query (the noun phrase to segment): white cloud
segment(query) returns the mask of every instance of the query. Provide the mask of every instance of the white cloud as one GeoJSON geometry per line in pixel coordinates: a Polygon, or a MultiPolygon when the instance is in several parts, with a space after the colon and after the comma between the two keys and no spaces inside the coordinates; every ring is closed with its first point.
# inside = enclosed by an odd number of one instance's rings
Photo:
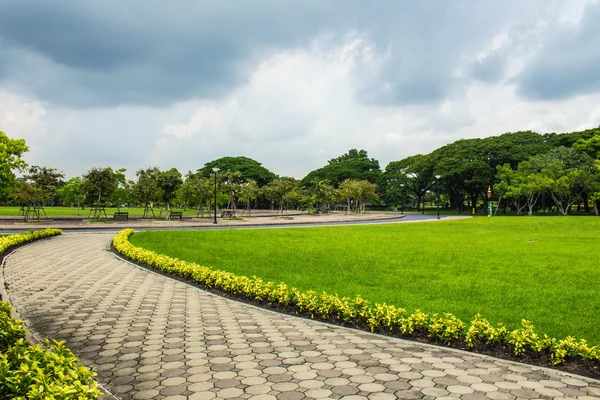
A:
{"type": "MultiPolygon", "coordinates": [[[[24,137],[32,150],[25,157],[32,164],[48,165],[65,171],[69,176],[80,175],[93,166],[127,167],[131,178],[136,170],[148,166],[194,170],[219,157],[242,155],[254,158],[277,174],[301,177],[351,148],[363,148],[382,165],[418,153],[427,153],[459,138],[482,137],[525,129],[564,132],[600,125],[600,93],[575,91],[563,99],[522,98],[519,77],[552,37],[586,28],[574,41],[596,37],[589,25],[594,8],[588,6],[600,0],[553,1],[542,7],[514,4],[498,18],[481,5],[478,16],[459,24],[442,13],[430,16],[439,26],[426,27],[407,18],[402,25],[385,18],[380,26],[358,22],[350,16],[336,29],[299,30],[282,42],[259,35],[264,46],[238,45],[245,51],[230,58],[211,47],[222,40],[206,46],[222,56],[204,64],[182,63],[185,58],[143,58],[141,70],[135,62],[124,76],[122,67],[89,71],[76,63],[82,61],[52,41],[73,72],[46,72],[48,65],[27,58],[25,74],[15,81],[6,78],[0,96],[0,129],[13,137],[24,137]],[[33,97],[42,84],[54,88],[63,79],[65,92],[85,86],[82,97],[71,95],[68,99],[80,99],[79,104],[51,101],[52,97],[33,97]],[[214,78],[230,89],[212,97],[191,84],[214,78]],[[169,74],[149,79],[147,71],[162,65],[169,74]],[[111,84],[90,84],[99,74],[111,84]],[[118,83],[133,79],[143,90],[118,83]],[[35,98],[46,98],[47,103],[41,103],[35,98]]],[[[444,6],[455,15],[470,15],[470,7],[444,6]]],[[[0,64],[0,79],[22,70],[0,64]]],[[[179,43],[181,55],[192,48],[179,43]]],[[[88,65],[95,68],[100,60],[90,59],[88,65]]],[[[420,12],[430,15],[431,10],[425,6],[420,12]]],[[[538,68],[528,69],[537,78],[538,68]]]]}

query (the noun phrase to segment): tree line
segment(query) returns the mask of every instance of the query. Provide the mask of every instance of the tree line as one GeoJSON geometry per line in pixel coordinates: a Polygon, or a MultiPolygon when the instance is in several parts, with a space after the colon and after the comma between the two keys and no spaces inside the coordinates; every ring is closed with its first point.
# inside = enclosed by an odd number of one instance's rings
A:
{"type": "Polygon", "coordinates": [[[512,210],[519,214],[544,209],[567,215],[575,207],[599,215],[600,197],[600,127],[577,132],[540,134],[530,131],[513,132],[481,139],[462,139],[441,147],[428,154],[418,154],[391,162],[382,171],[378,160],[369,157],[367,151],[352,149],[340,156],[329,160],[325,166],[310,172],[301,180],[276,175],[256,161],[246,157],[225,157],[206,163],[202,168],[182,174],[175,168],[162,171],[157,168],[140,169],[136,173],[136,180],[127,180],[124,169],[93,167],[83,175],[65,180],[64,174],[55,168],[40,166],[27,166],[21,158],[27,147],[23,139],[10,139],[0,131],[0,145],[5,149],[0,154],[0,193],[5,203],[59,205],[85,207],[136,205],[145,207],[145,216],[150,216],[156,207],[168,211],[173,206],[198,209],[198,216],[214,209],[215,189],[217,207],[248,211],[257,208],[274,208],[282,214],[291,208],[322,212],[337,208],[352,212],[364,212],[367,205],[391,209],[414,208],[420,211],[427,202],[462,213],[473,209],[484,210],[489,187],[493,191],[492,199],[502,211],[512,210]],[[22,177],[16,178],[15,171],[22,171],[22,177]]]}

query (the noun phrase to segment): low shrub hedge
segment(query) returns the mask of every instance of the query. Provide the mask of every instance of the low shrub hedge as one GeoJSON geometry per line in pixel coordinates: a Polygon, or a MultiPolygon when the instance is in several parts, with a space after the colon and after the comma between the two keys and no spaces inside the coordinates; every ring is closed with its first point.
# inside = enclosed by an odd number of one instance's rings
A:
{"type": "Polygon", "coordinates": [[[417,339],[426,338],[430,341],[460,348],[486,352],[486,348],[503,350],[508,349],[516,356],[547,357],[553,364],[558,365],[567,361],[595,363],[593,370],[597,372],[597,364],[600,359],[600,347],[591,346],[583,339],[577,340],[570,336],[561,340],[538,334],[530,321],[523,320],[521,328],[509,332],[503,324],[493,325],[479,314],[468,325],[450,313],[428,315],[418,310],[411,314],[404,309],[392,305],[372,303],[360,296],[352,298],[311,291],[302,292],[283,283],[266,282],[255,276],[251,278],[237,275],[158,254],[132,245],[128,238],[135,232],[131,229],[127,229],[118,233],[113,240],[114,249],[128,259],[164,272],[175,274],[187,280],[233,295],[274,306],[322,320],[369,329],[373,332],[389,333],[396,336],[417,339]]]}
{"type": "Polygon", "coordinates": [[[61,235],[62,231],[58,229],[48,228],[42,230],[8,235],[0,237],[0,254],[2,254],[8,250],[19,245],[34,241],[36,240],[54,236],[61,235]]]}
{"type": "MultiPolygon", "coordinates": [[[[46,340],[44,348],[38,344],[32,346],[25,339],[28,332],[24,327],[22,321],[11,318],[11,308],[8,302],[0,301],[0,398],[45,400],[80,399],[97,399],[101,394],[93,378],[95,374],[86,368],[78,365],[78,360],[69,349],[64,346],[64,342],[46,340]]],[[[11,235],[0,237],[0,253],[4,253],[12,247],[39,239],[62,234],[59,229],[45,229],[38,231],[11,235]]]]}

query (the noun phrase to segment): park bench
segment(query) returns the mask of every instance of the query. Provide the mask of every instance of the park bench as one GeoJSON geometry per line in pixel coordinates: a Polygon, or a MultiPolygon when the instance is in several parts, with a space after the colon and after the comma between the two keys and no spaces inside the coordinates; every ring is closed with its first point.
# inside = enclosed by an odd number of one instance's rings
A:
{"type": "Polygon", "coordinates": [[[127,221],[128,219],[128,212],[115,212],[113,218],[116,221],[127,221]]]}
{"type": "Polygon", "coordinates": [[[177,219],[181,220],[183,218],[183,214],[182,212],[174,211],[170,211],[168,219],[170,220],[177,219]]]}
{"type": "Polygon", "coordinates": [[[235,218],[236,216],[236,211],[232,209],[226,209],[221,211],[221,218],[235,218]]]}

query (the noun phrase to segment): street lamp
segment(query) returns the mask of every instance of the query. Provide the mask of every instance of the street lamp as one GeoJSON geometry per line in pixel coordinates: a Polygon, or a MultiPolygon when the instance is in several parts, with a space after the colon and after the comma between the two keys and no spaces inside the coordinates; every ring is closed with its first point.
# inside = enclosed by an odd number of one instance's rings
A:
{"type": "Polygon", "coordinates": [[[214,182],[215,180],[214,189],[214,219],[213,224],[217,224],[217,173],[219,170],[220,169],[216,167],[212,168],[212,169],[214,173],[214,182]]]}
{"type": "Polygon", "coordinates": [[[439,180],[441,177],[441,175],[435,175],[436,181],[436,186],[437,204],[437,219],[440,219],[440,206],[439,201],[440,203],[439,190],[439,180]]]}

